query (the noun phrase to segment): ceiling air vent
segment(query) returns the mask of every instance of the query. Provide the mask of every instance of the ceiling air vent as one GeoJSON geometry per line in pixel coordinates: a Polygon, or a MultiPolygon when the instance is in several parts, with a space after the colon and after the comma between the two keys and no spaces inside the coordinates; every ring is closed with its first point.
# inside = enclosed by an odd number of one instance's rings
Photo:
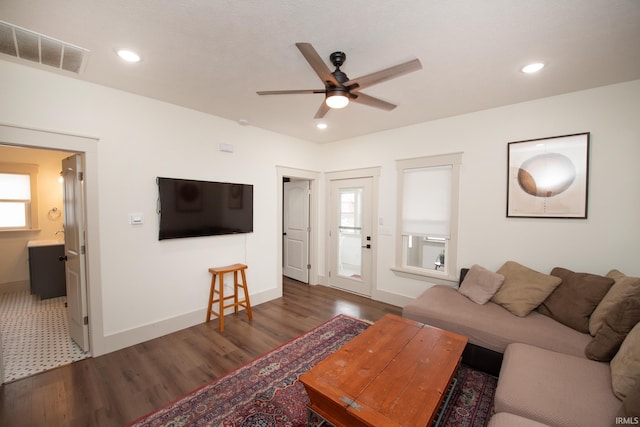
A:
{"type": "Polygon", "coordinates": [[[79,74],[84,68],[88,52],[88,50],[8,23],[0,21],[0,53],[6,54],[15,57],[79,74]]]}

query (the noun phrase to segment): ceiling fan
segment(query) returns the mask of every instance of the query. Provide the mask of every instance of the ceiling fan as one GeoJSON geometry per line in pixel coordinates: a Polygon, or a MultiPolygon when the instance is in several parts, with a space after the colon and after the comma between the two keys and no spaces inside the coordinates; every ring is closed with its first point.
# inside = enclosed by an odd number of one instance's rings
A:
{"type": "Polygon", "coordinates": [[[314,118],[322,118],[332,108],[345,108],[350,101],[389,111],[394,109],[396,105],[360,92],[360,90],[378,83],[395,78],[422,68],[420,61],[416,59],[391,67],[354,79],[349,79],[345,73],[340,70],[340,66],[346,61],[346,56],[344,52],[333,52],[330,56],[331,63],[337,68],[332,73],[325,63],[311,44],[299,42],[296,46],[325,85],[325,89],[309,90],[293,90],[257,91],[257,95],[307,94],[325,94],[325,100],[315,114],[314,118]]]}

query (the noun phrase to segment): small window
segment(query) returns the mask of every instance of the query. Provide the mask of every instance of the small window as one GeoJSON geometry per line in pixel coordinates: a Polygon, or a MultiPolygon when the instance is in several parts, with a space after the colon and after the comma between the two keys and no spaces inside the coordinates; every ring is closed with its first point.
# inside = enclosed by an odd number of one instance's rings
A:
{"type": "Polygon", "coordinates": [[[397,161],[399,202],[398,207],[399,228],[397,235],[396,270],[417,275],[453,280],[457,273],[457,232],[459,176],[462,153],[401,160],[397,161]]]}
{"type": "Polygon", "coordinates": [[[0,163],[0,231],[29,230],[37,228],[38,224],[37,217],[37,165],[0,163]]]}
{"type": "Polygon", "coordinates": [[[362,198],[363,192],[362,188],[356,188],[352,189],[343,189],[340,193],[340,223],[339,227],[341,234],[355,234],[360,235],[362,226],[360,222],[362,217],[362,198]]]}

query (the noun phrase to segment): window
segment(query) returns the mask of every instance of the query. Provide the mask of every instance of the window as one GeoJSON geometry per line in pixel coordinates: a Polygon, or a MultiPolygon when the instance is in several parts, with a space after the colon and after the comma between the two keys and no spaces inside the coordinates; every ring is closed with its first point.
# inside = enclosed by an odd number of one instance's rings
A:
{"type": "Polygon", "coordinates": [[[356,234],[360,235],[360,231],[362,226],[361,222],[362,200],[362,194],[363,190],[360,188],[356,188],[352,189],[345,189],[341,190],[339,195],[340,199],[340,223],[339,228],[341,233],[352,234],[356,234]]]}
{"type": "Polygon", "coordinates": [[[37,165],[5,163],[0,163],[0,231],[30,230],[37,228],[38,224],[37,217],[37,165]]]}
{"type": "Polygon", "coordinates": [[[432,277],[451,280],[455,280],[457,273],[457,231],[459,178],[462,153],[416,158],[397,161],[398,183],[398,223],[396,261],[396,270],[416,276],[432,277]]]}

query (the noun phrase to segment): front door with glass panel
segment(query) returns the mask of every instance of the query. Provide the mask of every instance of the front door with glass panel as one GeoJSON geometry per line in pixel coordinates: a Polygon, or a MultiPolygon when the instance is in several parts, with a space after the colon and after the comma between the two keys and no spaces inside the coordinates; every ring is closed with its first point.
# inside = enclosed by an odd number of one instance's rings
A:
{"type": "Polygon", "coordinates": [[[366,296],[371,296],[371,274],[373,238],[372,233],[372,178],[331,180],[331,199],[330,264],[329,285],[366,296]]]}

